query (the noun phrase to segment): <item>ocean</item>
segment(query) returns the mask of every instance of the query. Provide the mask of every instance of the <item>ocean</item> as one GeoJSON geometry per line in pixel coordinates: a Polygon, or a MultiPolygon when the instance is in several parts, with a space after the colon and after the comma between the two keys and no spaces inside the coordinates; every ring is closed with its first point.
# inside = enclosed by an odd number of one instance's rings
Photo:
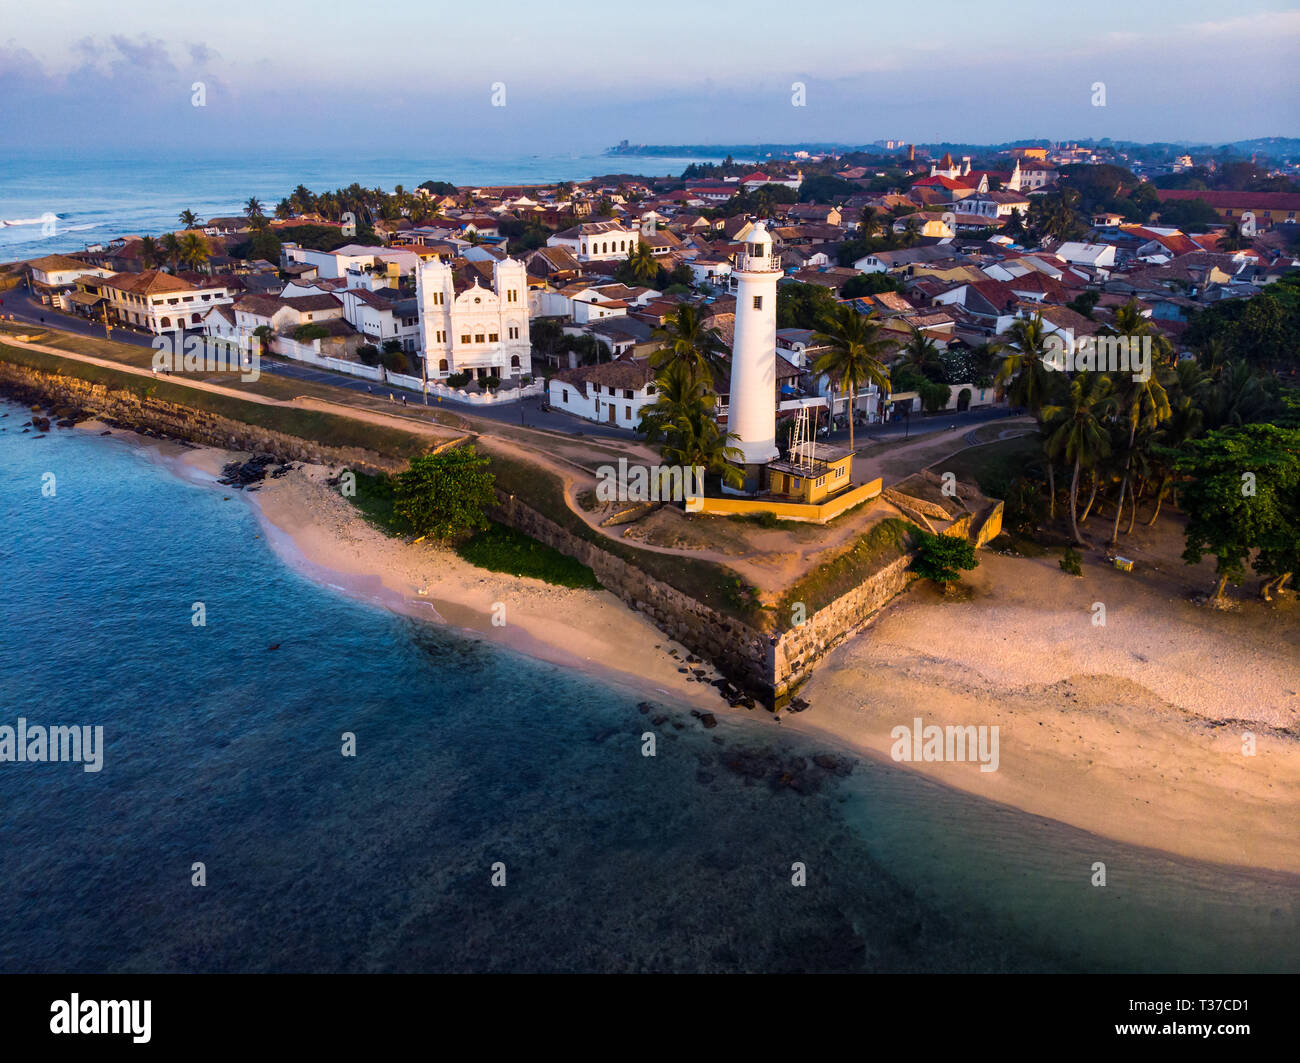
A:
{"type": "Polygon", "coordinates": [[[601,174],[631,172],[647,175],[680,174],[689,163],[718,160],[568,153],[524,156],[461,156],[451,159],[406,157],[284,156],[257,151],[240,156],[201,157],[186,150],[158,157],[64,156],[7,152],[0,160],[0,263],[85,249],[88,244],[126,235],[156,235],[179,228],[178,215],[188,208],[203,218],[239,215],[250,197],[256,196],[269,212],[301,182],[314,192],[329,191],[355,183],[391,192],[398,183],[410,191],[428,179],[463,184],[543,183],[564,180],[585,180],[601,174]]]}
{"type": "Polygon", "coordinates": [[[240,493],[177,475],[154,447],[74,429],[23,433],[26,409],[0,401],[0,726],[103,726],[102,771],[67,763],[0,763],[0,972],[485,971],[1033,971],[1294,970],[1300,963],[1300,878],[1192,862],[1120,844],[941,787],[891,763],[853,756],[848,776],[814,768],[811,756],[839,751],[783,730],[764,713],[723,712],[708,731],[682,707],[657,702],[670,721],[654,728],[637,706],[645,694],[505,651],[478,637],[400,616],[311,580],[271,550],[255,511],[240,493]],[[1092,861],[1108,863],[1109,885],[1090,886],[1092,861]],[[803,793],[772,782],[786,769],[801,777],[803,793]],[[658,732],[658,756],[641,756],[642,733],[658,732]],[[194,603],[204,603],[206,626],[193,625],[194,603]],[[346,733],[355,736],[355,757],[342,756],[346,733]]]}

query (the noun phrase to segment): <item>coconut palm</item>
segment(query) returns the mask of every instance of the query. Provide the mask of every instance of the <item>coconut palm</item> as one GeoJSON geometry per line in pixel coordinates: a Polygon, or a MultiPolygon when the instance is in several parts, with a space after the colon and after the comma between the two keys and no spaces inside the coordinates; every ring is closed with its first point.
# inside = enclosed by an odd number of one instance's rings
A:
{"type": "Polygon", "coordinates": [[[842,393],[849,394],[849,409],[850,450],[855,449],[854,424],[853,416],[858,388],[867,383],[873,383],[886,395],[890,390],[889,374],[884,361],[893,348],[892,342],[881,337],[881,327],[875,311],[862,315],[850,304],[839,304],[821,319],[821,328],[814,333],[814,341],[829,348],[814,365],[814,372],[825,375],[838,382],[842,393]]]}
{"type": "Polygon", "coordinates": [[[1113,325],[1100,330],[1103,334],[1122,337],[1131,345],[1138,343],[1149,344],[1151,351],[1149,371],[1145,379],[1134,379],[1132,375],[1116,374],[1120,382],[1116,395],[1117,406],[1121,420],[1128,425],[1128,436],[1117,507],[1110,543],[1117,541],[1126,490],[1130,491],[1130,501],[1136,508],[1136,499],[1132,496],[1130,480],[1136,437],[1139,429],[1149,432],[1170,415],[1170,405],[1165,387],[1161,379],[1165,372],[1163,368],[1172,352],[1169,342],[1141,313],[1135,299],[1116,311],[1113,325]]]}
{"type": "Polygon", "coordinates": [[[143,269],[154,269],[164,261],[164,255],[156,240],[150,234],[141,238],[140,255],[143,269]]]}
{"type": "Polygon", "coordinates": [[[744,476],[739,467],[744,458],[742,450],[732,444],[736,434],[724,434],[709,409],[701,402],[679,414],[666,428],[664,445],[660,450],[665,463],[687,469],[700,467],[708,474],[718,475],[724,484],[737,488],[744,485],[744,476]]]}
{"type": "Polygon", "coordinates": [[[635,279],[644,284],[648,284],[658,276],[659,266],[649,245],[639,240],[636,249],[628,255],[627,265],[635,279]]]}
{"type": "Polygon", "coordinates": [[[648,443],[654,444],[664,439],[671,428],[681,418],[687,416],[697,407],[702,407],[711,415],[716,401],[701,375],[699,366],[684,359],[675,359],[666,362],[658,372],[654,382],[655,396],[654,402],[642,407],[639,430],[643,432],[648,443]]]}
{"type": "Polygon", "coordinates": [[[1060,456],[1073,467],[1070,497],[1070,512],[1074,541],[1079,544],[1083,541],[1078,528],[1078,490],[1081,469],[1092,469],[1111,452],[1111,444],[1106,422],[1114,414],[1115,402],[1112,383],[1107,375],[1080,371],[1072,380],[1064,404],[1043,407],[1043,423],[1051,430],[1045,445],[1049,458],[1060,456]]]}
{"type": "Polygon", "coordinates": [[[250,197],[245,206],[244,213],[254,228],[260,228],[264,226],[266,222],[266,218],[263,204],[255,197],[250,197]]]}
{"type": "Polygon", "coordinates": [[[211,254],[207,243],[202,236],[191,232],[183,235],[179,242],[179,259],[180,263],[196,270],[201,269],[206,266],[211,254]]]}
{"type": "Polygon", "coordinates": [[[940,351],[933,339],[914,326],[910,326],[911,334],[907,343],[902,350],[902,360],[904,364],[927,376],[927,367],[938,367],[940,363],[940,351]]]}
{"type": "Polygon", "coordinates": [[[181,257],[181,243],[175,233],[167,233],[162,238],[160,243],[163,258],[165,262],[175,267],[179,262],[181,257]]]}
{"type": "Polygon", "coordinates": [[[186,229],[194,229],[202,220],[196,213],[189,209],[186,209],[179,214],[179,220],[182,226],[186,229]]]}
{"type": "Polygon", "coordinates": [[[1026,407],[1037,416],[1050,395],[1054,381],[1051,375],[1053,371],[1046,363],[1046,335],[1041,314],[1037,314],[1032,318],[1017,318],[1004,335],[1012,346],[1008,348],[995,379],[997,385],[1004,388],[1013,405],[1026,407]]]}
{"type": "Polygon", "coordinates": [[[718,329],[705,327],[703,315],[699,307],[689,304],[681,304],[662,326],[653,330],[652,336],[663,345],[650,355],[652,365],[657,371],[677,361],[686,364],[698,375],[704,386],[711,388],[726,364],[727,347],[718,329]]]}

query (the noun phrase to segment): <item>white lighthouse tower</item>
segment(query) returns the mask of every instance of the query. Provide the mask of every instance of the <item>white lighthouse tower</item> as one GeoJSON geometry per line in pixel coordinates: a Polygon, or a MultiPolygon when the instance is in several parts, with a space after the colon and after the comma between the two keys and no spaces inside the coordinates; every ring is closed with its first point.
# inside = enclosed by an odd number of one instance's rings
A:
{"type": "Polygon", "coordinates": [[[776,301],[777,285],[782,273],[779,256],[774,254],[771,236],[760,221],[746,237],[744,251],[737,256],[732,275],[737,281],[736,303],[727,432],[739,437],[731,441],[743,454],[744,490],[752,492],[761,489],[765,466],[780,455],[775,440],[776,384],[776,301]]]}

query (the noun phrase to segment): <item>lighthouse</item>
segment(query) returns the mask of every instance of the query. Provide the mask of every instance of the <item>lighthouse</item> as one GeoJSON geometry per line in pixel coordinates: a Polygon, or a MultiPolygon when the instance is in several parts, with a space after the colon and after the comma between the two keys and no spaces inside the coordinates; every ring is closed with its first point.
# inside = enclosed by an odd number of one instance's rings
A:
{"type": "Polygon", "coordinates": [[[736,303],[727,432],[738,437],[730,442],[743,453],[741,464],[745,477],[744,491],[753,492],[762,489],[764,468],[780,454],[775,442],[776,366],[776,301],[777,285],[782,273],[779,257],[773,251],[772,238],[760,221],[745,239],[744,249],[736,258],[732,274],[736,281],[736,303]]]}

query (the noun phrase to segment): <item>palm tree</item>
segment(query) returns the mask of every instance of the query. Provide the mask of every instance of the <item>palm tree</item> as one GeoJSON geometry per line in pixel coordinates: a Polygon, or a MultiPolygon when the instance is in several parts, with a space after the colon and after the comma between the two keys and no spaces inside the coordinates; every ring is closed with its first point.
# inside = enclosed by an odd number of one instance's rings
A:
{"type": "Polygon", "coordinates": [[[1240,223],[1234,221],[1222,232],[1217,245],[1217,249],[1226,252],[1235,252],[1248,245],[1249,240],[1242,231],[1240,223]]]}
{"type": "Polygon", "coordinates": [[[190,209],[186,209],[179,214],[179,220],[182,226],[186,229],[193,229],[203,220],[190,209]]]}
{"type": "Polygon", "coordinates": [[[1157,478],[1155,507],[1148,526],[1156,524],[1163,500],[1173,481],[1175,460],[1186,442],[1198,435],[1202,427],[1203,413],[1190,395],[1185,394],[1172,405],[1170,415],[1162,426],[1149,437],[1148,446],[1154,457],[1153,475],[1157,478]]]}
{"type": "Polygon", "coordinates": [[[255,197],[250,197],[245,206],[244,213],[254,228],[260,229],[265,225],[266,219],[263,204],[255,197]]]}
{"type": "Polygon", "coordinates": [[[181,243],[175,233],[167,233],[162,237],[161,242],[162,253],[165,261],[174,267],[179,263],[181,256],[181,243]]]}
{"type": "Polygon", "coordinates": [[[681,304],[667,320],[664,326],[654,329],[651,335],[663,345],[650,356],[652,368],[659,370],[679,361],[692,369],[705,387],[711,388],[726,364],[728,349],[718,329],[704,327],[704,318],[700,308],[690,304],[681,304]]]}
{"type": "Polygon", "coordinates": [[[1123,378],[1116,396],[1116,406],[1121,422],[1127,423],[1129,429],[1115,519],[1110,544],[1116,543],[1126,490],[1130,491],[1130,501],[1136,508],[1136,499],[1132,497],[1130,477],[1137,433],[1140,428],[1146,433],[1151,431],[1170,415],[1171,410],[1166,390],[1157,373],[1153,372],[1144,379],[1123,378]]]}
{"type": "Polygon", "coordinates": [[[142,236],[140,252],[142,265],[145,270],[156,268],[163,260],[163,253],[156,240],[150,235],[142,236]]]}
{"type": "Polygon", "coordinates": [[[914,326],[910,326],[911,334],[902,352],[904,364],[927,376],[926,369],[930,366],[938,366],[940,362],[940,352],[933,339],[914,326]]]}
{"type": "Polygon", "coordinates": [[[1048,398],[1053,382],[1050,375],[1053,371],[1046,365],[1046,336],[1041,313],[1031,318],[1017,318],[1005,334],[1012,346],[1005,355],[995,379],[997,385],[1004,386],[1007,394],[1014,405],[1027,407],[1037,417],[1048,398]]]}
{"type": "Polygon", "coordinates": [[[874,208],[868,206],[862,208],[859,224],[859,238],[868,239],[873,237],[880,226],[876,219],[876,212],[874,208]]]}
{"type": "Polygon", "coordinates": [[[647,284],[658,276],[659,266],[649,245],[639,240],[636,249],[628,255],[627,265],[635,279],[642,283],[647,284]]]}
{"type": "Polygon", "coordinates": [[[187,233],[179,240],[179,259],[181,263],[197,270],[203,268],[207,263],[210,257],[210,249],[205,239],[196,233],[187,233]]]}
{"type": "Polygon", "coordinates": [[[881,327],[875,311],[862,315],[850,304],[839,304],[821,320],[821,330],[814,332],[814,341],[829,348],[814,365],[814,371],[839,381],[841,392],[849,395],[850,450],[855,450],[854,418],[857,390],[863,383],[874,383],[886,396],[890,390],[889,374],[884,361],[893,344],[880,336],[881,327]]]}
{"type": "Polygon", "coordinates": [[[725,484],[737,488],[744,485],[744,476],[739,467],[744,458],[742,451],[730,442],[738,437],[734,434],[724,434],[705,404],[701,402],[683,412],[668,426],[661,454],[667,464],[676,465],[684,469],[700,467],[708,474],[717,474],[725,484]]]}
{"type": "Polygon", "coordinates": [[[699,367],[685,360],[672,360],[665,363],[655,376],[655,401],[642,407],[639,430],[644,433],[647,443],[654,444],[664,438],[672,424],[701,404],[711,412],[715,403],[714,396],[701,378],[699,367]]]}
{"type": "Polygon", "coordinates": [[[1110,453],[1110,437],[1105,423],[1116,407],[1109,376],[1084,371],[1074,375],[1064,405],[1043,407],[1044,424],[1051,430],[1045,445],[1050,459],[1060,455],[1073,466],[1070,500],[1070,512],[1074,541],[1079,544],[1083,541],[1079,532],[1077,507],[1080,471],[1084,468],[1091,469],[1110,453]]]}

